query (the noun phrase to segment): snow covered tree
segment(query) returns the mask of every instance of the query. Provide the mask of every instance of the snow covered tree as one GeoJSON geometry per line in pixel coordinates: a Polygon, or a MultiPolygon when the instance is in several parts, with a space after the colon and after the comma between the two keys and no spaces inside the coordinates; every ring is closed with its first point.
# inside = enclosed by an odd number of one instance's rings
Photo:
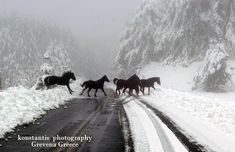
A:
{"type": "MultiPolygon", "coordinates": [[[[50,66],[54,68],[54,66],[50,64],[50,62],[44,65],[45,61],[43,54],[48,50],[53,48],[55,50],[62,50],[54,52],[63,52],[61,53],[56,53],[56,55],[51,54],[59,60],[63,60],[59,64],[65,66],[64,59],[66,62],[71,59],[73,63],[73,67],[74,73],[80,71],[78,65],[83,64],[84,60],[82,60],[83,56],[80,55],[81,50],[78,42],[74,37],[72,33],[55,25],[53,25],[48,22],[33,19],[29,17],[25,18],[14,14],[10,14],[8,15],[0,16],[0,71],[2,80],[3,88],[4,89],[11,86],[20,85],[25,85],[25,87],[30,87],[34,84],[36,79],[42,74],[40,69],[50,66]]],[[[55,72],[60,75],[65,68],[65,67],[61,69],[61,66],[59,66],[60,71],[56,66],[55,72]]]]}
{"type": "Polygon", "coordinates": [[[223,40],[228,47],[226,51],[229,55],[235,56],[235,4],[234,0],[176,0],[144,0],[139,9],[138,9],[134,18],[127,26],[121,39],[116,61],[116,66],[120,72],[125,74],[129,71],[133,73],[140,67],[145,64],[152,61],[155,62],[163,62],[168,65],[181,65],[186,67],[194,62],[203,60],[210,43],[210,39],[214,39],[218,41],[223,40]]]}
{"type": "Polygon", "coordinates": [[[46,63],[45,63],[40,67],[40,71],[44,74],[48,75],[53,73],[53,67],[52,67],[46,63]]]}
{"type": "Polygon", "coordinates": [[[145,0],[147,1],[143,1],[142,5],[138,8],[136,17],[131,21],[129,22],[121,39],[119,50],[119,51],[116,58],[117,67],[122,70],[121,72],[126,73],[126,70],[130,71],[130,73],[134,72],[135,68],[140,65],[144,63],[144,62],[151,61],[150,59],[153,57],[152,53],[154,50],[155,44],[154,37],[154,33],[156,30],[156,28],[160,22],[162,15],[162,10],[157,9],[158,6],[156,1],[150,0],[145,0]]]}
{"type": "Polygon", "coordinates": [[[194,84],[195,82],[193,89],[195,89],[202,88],[203,90],[210,91],[215,91],[223,89],[230,81],[231,83],[231,69],[227,64],[228,55],[225,49],[225,47],[223,43],[219,43],[213,42],[212,43],[207,51],[202,67],[198,73],[194,78],[194,84]]]}
{"type": "Polygon", "coordinates": [[[54,72],[54,74],[60,75],[62,73],[70,69],[71,67],[71,61],[69,56],[65,47],[62,43],[54,42],[52,42],[52,44],[51,42],[47,48],[46,52],[44,54],[44,58],[49,61],[46,61],[49,63],[44,63],[40,69],[45,71],[43,72],[48,74],[54,72]]]}

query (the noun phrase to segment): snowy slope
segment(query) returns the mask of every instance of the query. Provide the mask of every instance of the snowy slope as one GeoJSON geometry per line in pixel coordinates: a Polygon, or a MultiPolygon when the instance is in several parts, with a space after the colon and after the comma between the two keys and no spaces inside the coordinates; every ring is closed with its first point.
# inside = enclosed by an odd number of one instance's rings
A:
{"type": "Polygon", "coordinates": [[[139,78],[144,78],[146,79],[152,77],[160,77],[161,81],[161,85],[162,87],[176,90],[185,91],[190,91],[192,90],[193,82],[193,77],[196,75],[199,68],[201,64],[200,62],[195,62],[188,67],[186,68],[179,65],[175,66],[165,65],[164,66],[160,63],[156,63],[152,62],[151,63],[141,68],[137,71],[137,74],[141,77],[139,78]]]}
{"type": "Polygon", "coordinates": [[[81,87],[80,86],[80,79],[71,84],[71,89],[74,90],[74,94],[72,95],[68,93],[67,87],[63,86],[59,86],[52,89],[40,91],[36,91],[34,88],[28,89],[22,86],[16,87],[11,87],[0,93],[0,138],[2,138],[6,132],[10,132],[18,125],[26,124],[35,120],[36,119],[41,117],[41,115],[45,114],[47,110],[57,108],[61,105],[67,103],[65,102],[79,95],[81,87]]]}
{"type": "Polygon", "coordinates": [[[184,93],[167,89],[161,89],[161,91],[156,91],[150,96],[142,97],[145,101],[154,107],[160,109],[179,125],[185,132],[196,139],[200,143],[206,145],[212,149],[219,152],[223,151],[227,152],[231,152],[235,149],[234,145],[235,137],[235,119],[234,121],[235,115],[235,102],[231,102],[223,100],[219,100],[215,98],[207,98],[193,95],[188,93],[184,93]]]}
{"type": "MultiPolygon", "coordinates": [[[[153,148],[149,150],[152,150],[156,147],[157,143],[153,143],[151,140],[156,134],[151,128],[153,124],[148,121],[152,117],[146,116],[146,109],[151,111],[148,107],[140,108],[139,103],[140,99],[154,108],[159,110],[168,116],[171,120],[177,124],[187,137],[209,149],[216,152],[233,152],[235,148],[234,142],[235,140],[235,101],[218,100],[216,96],[208,98],[193,94],[169,89],[160,88],[155,91],[152,91],[150,96],[141,96],[136,99],[132,97],[121,97],[125,99],[123,103],[128,116],[130,122],[134,140],[137,151],[148,151],[144,145],[149,145],[146,147],[153,148]]],[[[168,137],[169,139],[173,139],[173,137],[168,137]]]]}
{"type": "MultiPolygon", "coordinates": [[[[205,63],[201,62],[195,62],[188,66],[189,67],[184,67],[180,65],[170,66],[172,65],[164,65],[161,63],[152,62],[138,69],[136,73],[141,77],[139,78],[146,78],[155,77],[157,76],[161,78],[161,85],[162,87],[180,91],[184,91],[191,92],[193,88],[194,84],[194,80],[193,80],[195,76],[203,65],[205,63]]],[[[231,78],[231,81],[234,83],[227,86],[228,91],[229,89],[228,93],[216,93],[222,96],[226,96],[228,94],[232,94],[234,93],[229,91],[235,90],[234,89],[235,77],[234,73],[231,78]]],[[[232,71],[233,74],[235,71],[234,72],[235,67],[235,63],[234,60],[230,60],[229,59],[228,64],[233,70],[232,71]]],[[[201,91],[199,90],[194,90],[195,92],[193,93],[202,93],[201,91]]],[[[209,93],[204,93],[202,94],[211,94],[209,93]]]]}
{"type": "MultiPolygon", "coordinates": [[[[146,78],[158,76],[161,78],[161,86],[155,84],[156,90],[151,89],[151,95],[149,96],[141,94],[140,98],[153,107],[160,110],[174,121],[187,135],[203,145],[217,152],[233,152],[235,148],[234,146],[235,136],[235,92],[213,93],[203,92],[198,90],[192,92],[193,78],[198,71],[203,63],[199,62],[195,62],[186,68],[179,65],[173,66],[151,62],[150,64],[139,69],[136,73],[142,78],[146,78]]],[[[126,110],[131,116],[129,117],[130,121],[134,121],[133,123],[142,116],[138,116],[139,110],[135,106],[136,99],[131,98],[127,98],[124,104],[126,110]]],[[[134,134],[140,125],[136,124],[132,124],[134,134]]],[[[234,69],[235,65],[233,60],[229,60],[228,64],[234,69]]],[[[138,143],[141,134],[136,137],[138,143]]],[[[142,119],[141,124],[148,122],[142,119]]],[[[233,74],[232,80],[235,82],[235,77],[233,74]]],[[[138,123],[140,123],[139,119],[138,123]]]]}
{"type": "Polygon", "coordinates": [[[134,18],[127,26],[120,42],[118,53],[116,59],[117,67],[120,71],[122,75],[129,75],[134,72],[140,66],[151,61],[164,62],[166,64],[179,64],[186,66],[197,60],[202,60],[208,49],[210,44],[210,41],[213,40],[219,43],[223,43],[226,47],[226,51],[230,56],[234,56],[235,52],[234,53],[235,17],[234,11],[235,7],[234,0],[170,0],[145,0],[138,10],[134,18]]]}

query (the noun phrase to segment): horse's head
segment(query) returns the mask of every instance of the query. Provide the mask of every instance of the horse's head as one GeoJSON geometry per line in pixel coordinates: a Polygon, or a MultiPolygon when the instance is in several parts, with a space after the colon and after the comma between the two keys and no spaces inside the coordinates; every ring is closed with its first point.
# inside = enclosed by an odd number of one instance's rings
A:
{"type": "Polygon", "coordinates": [[[113,81],[114,84],[117,84],[117,82],[119,79],[118,78],[114,78],[113,81]]]}
{"type": "Polygon", "coordinates": [[[76,78],[73,72],[72,71],[68,71],[64,73],[63,76],[69,78],[70,80],[70,78],[75,81],[76,79],[76,78]]]}
{"type": "Polygon", "coordinates": [[[104,74],[103,79],[104,81],[109,82],[109,80],[107,76],[105,75],[104,74]]]}
{"type": "Polygon", "coordinates": [[[154,81],[158,83],[160,86],[161,84],[160,77],[155,77],[154,81]]]}

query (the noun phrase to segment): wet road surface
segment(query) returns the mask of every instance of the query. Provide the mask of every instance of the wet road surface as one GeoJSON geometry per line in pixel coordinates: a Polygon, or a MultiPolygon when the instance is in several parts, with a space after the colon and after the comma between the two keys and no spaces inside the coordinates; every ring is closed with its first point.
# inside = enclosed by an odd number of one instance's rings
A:
{"type": "Polygon", "coordinates": [[[16,127],[15,131],[11,133],[6,134],[5,139],[0,140],[2,147],[0,147],[1,152],[45,152],[92,152],[125,152],[125,145],[124,136],[122,132],[122,121],[124,116],[125,116],[121,101],[117,98],[112,90],[107,90],[108,97],[103,97],[102,94],[99,94],[100,97],[94,98],[74,99],[66,104],[57,109],[48,111],[46,115],[32,123],[25,125],[16,127]],[[50,138],[47,140],[36,140],[34,145],[41,143],[41,145],[36,147],[32,147],[32,140],[25,140],[23,141],[19,140],[19,137],[39,137],[50,138]],[[60,137],[67,137],[70,139],[65,139],[53,141],[53,136],[54,138],[58,135],[60,137]],[[59,141],[61,145],[67,145],[69,144],[74,146],[58,146],[59,141]],[[92,140],[85,139],[81,141],[81,137],[83,138],[88,137],[92,140]],[[71,137],[77,137],[77,140],[71,140],[71,137]],[[49,144],[48,143],[52,144],[48,148],[45,144],[49,144]]]}

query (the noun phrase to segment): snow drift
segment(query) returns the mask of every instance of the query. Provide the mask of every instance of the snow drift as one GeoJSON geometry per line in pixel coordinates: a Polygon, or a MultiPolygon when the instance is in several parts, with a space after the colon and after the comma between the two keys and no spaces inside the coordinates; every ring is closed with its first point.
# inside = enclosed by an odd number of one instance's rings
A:
{"type": "Polygon", "coordinates": [[[63,86],[59,86],[52,89],[40,91],[36,91],[35,89],[28,89],[22,86],[8,88],[8,89],[0,93],[0,138],[2,138],[6,132],[14,131],[12,130],[18,125],[26,124],[38,118],[42,115],[46,113],[46,111],[52,109],[57,108],[61,105],[67,103],[65,102],[73,98],[80,93],[80,80],[77,80],[71,84],[71,87],[74,91],[74,95],[70,95],[67,89],[67,87],[63,86]]]}

